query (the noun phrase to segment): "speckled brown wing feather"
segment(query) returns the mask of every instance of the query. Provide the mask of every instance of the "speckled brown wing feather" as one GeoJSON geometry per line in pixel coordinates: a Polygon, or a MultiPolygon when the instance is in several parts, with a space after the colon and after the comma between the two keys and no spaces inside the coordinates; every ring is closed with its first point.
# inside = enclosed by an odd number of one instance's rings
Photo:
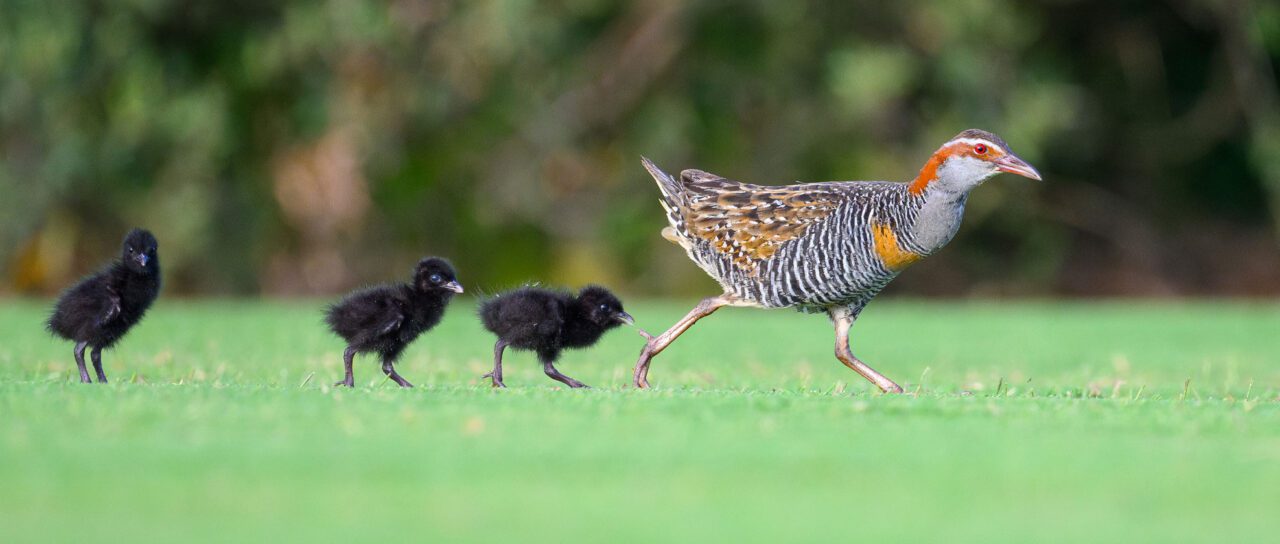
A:
{"type": "Polygon", "coordinates": [[[769,259],[787,243],[803,236],[809,227],[824,220],[836,210],[842,201],[842,195],[829,183],[818,183],[784,186],[762,186],[741,183],[699,170],[686,170],[681,173],[684,197],[681,208],[688,236],[706,242],[710,248],[727,258],[740,269],[754,273],[761,262],[769,259]]]}

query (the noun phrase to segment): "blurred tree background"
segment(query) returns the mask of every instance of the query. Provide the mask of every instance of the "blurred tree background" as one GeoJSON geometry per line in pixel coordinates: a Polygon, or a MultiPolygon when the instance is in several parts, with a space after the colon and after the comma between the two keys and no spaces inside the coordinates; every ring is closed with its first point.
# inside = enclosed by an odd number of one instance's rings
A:
{"type": "Polygon", "coordinates": [[[910,180],[936,146],[966,127],[992,129],[1045,175],[1044,184],[1003,175],[974,193],[964,228],[951,247],[904,274],[889,290],[924,295],[1275,295],[1280,293],[1280,104],[1280,3],[1225,0],[1003,2],[988,0],[871,1],[519,0],[137,0],[91,1],[0,0],[0,294],[50,294],[115,254],[124,231],[137,224],[157,231],[170,295],[329,294],[365,283],[397,279],[424,253],[450,256],[470,291],[491,291],[528,280],[575,284],[594,281],[649,295],[710,294],[713,284],[657,231],[665,224],[655,188],[638,161],[645,154],[670,171],[694,166],[744,181],[772,184],[840,179],[910,180]]]}

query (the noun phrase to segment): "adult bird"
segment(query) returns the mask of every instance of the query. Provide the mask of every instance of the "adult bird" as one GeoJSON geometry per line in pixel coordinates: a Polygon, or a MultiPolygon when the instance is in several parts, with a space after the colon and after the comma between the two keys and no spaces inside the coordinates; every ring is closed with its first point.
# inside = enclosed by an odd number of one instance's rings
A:
{"type": "Polygon", "coordinates": [[[647,375],[651,361],[694,323],[722,307],[793,308],[810,313],[826,312],[835,326],[835,355],[841,362],[886,392],[900,393],[903,388],[852,355],[847,334],[864,307],[907,266],[941,249],[958,232],[969,191],[1001,171],[1040,180],[1037,170],[1014,154],[1003,139],[989,132],[969,128],[944,144],[931,156],[914,180],[906,183],[867,181],[809,183],[784,186],[749,185],[699,170],[684,170],[677,180],[646,159],[641,160],[658,185],[669,224],[662,236],[684,248],[690,258],[723,287],[723,294],[703,299],[693,310],[658,337],[649,337],[634,370],[634,384],[642,389],[648,387],[647,375]]]}

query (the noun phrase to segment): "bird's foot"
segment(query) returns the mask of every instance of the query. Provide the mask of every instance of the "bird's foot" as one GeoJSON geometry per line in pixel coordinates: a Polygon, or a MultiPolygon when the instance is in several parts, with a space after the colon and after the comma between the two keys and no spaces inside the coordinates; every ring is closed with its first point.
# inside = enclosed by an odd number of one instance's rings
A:
{"type": "Polygon", "coordinates": [[[571,389],[590,389],[590,386],[575,380],[566,380],[556,379],[555,381],[559,382],[563,386],[567,387],[571,389]]]}
{"type": "Polygon", "coordinates": [[[493,372],[489,372],[479,377],[482,379],[489,378],[491,381],[491,387],[496,388],[506,388],[505,384],[501,378],[495,376],[493,372]]]}
{"type": "Polygon", "coordinates": [[[345,380],[334,383],[334,387],[344,386],[349,388],[353,388],[354,386],[353,380],[345,380]]]}
{"type": "Polygon", "coordinates": [[[634,370],[633,377],[633,383],[636,388],[641,389],[646,389],[650,387],[647,378],[649,364],[651,361],[653,354],[652,348],[654,343],[652,337],[642,351],[640,359],[634,370]]]}

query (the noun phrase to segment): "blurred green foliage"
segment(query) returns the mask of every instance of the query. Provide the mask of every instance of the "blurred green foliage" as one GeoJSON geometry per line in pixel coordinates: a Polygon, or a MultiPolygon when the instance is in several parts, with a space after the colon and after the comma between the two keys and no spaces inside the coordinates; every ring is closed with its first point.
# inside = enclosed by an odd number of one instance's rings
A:
{"type": "Polygon", "coordinates": [[[420,254],[452,257],[469,287],[491,290],[530,280],[578,284],[593,280],[648,294],[712,293],[710,282],[657,232],[664,225],[655,190],[637,160],[645,154],[672,171],[694,166],[745,181],[774,184],[835,179],[910,179],[938,144],[969,126],[994,130],[1045,174],[1046,184],[998,178],[975,193],[964,230],[951,247],[905,274],[890,290],[926,294],[1274,294],[1280,292],[1280,121],[1276,61],[1280,56],[1280,6],[1272,2],[1193,0],[1160,2],[935,0],[907,2],[601,0],[519,1],[341,0],[213,1],[141,0],[59,2],[0,0],[0,292],[51,292],[112,254],[128,226],[147,225],[160,236],[169,292],[201,294],[321,294],[402,276],[420,254]]]}

